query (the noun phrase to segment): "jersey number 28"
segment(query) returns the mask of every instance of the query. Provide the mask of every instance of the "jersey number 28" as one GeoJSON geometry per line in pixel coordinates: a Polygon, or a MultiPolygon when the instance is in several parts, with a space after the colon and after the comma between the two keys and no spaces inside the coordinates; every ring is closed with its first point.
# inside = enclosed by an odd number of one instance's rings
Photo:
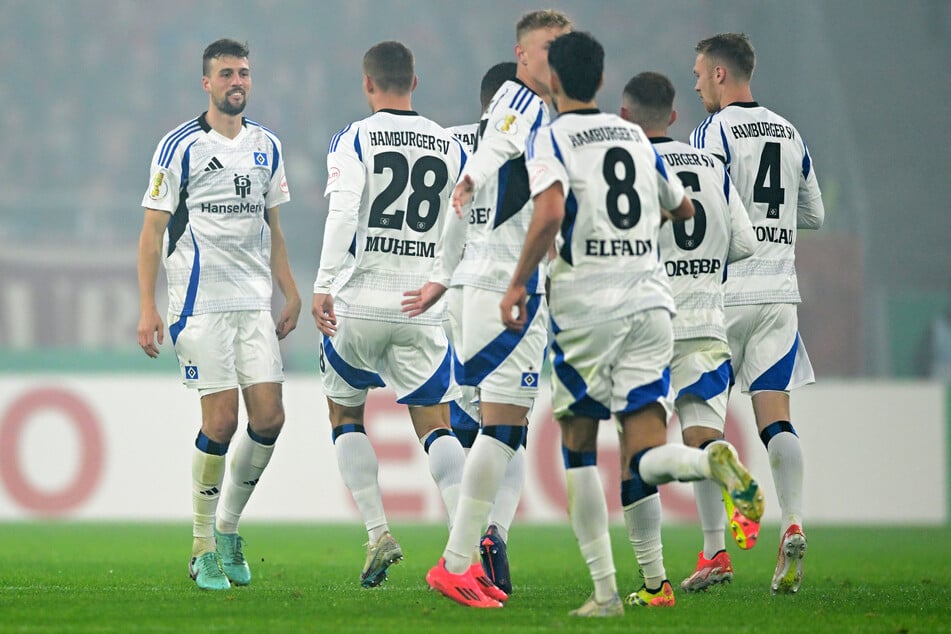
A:
{"type": "Polygon", "coordinates": [[[409,228],[422,234],[433,227],[439,215],[441,202],[441,194],[448,181],[448,169],[444,161],[434,156],[423,156],[416,160],[411,168],[406,155],[396,152],[384,152],[374,156],[374,174],[380,174],[389,169],[393,177],[388,184],[377,196],[371,205],[368,224],[369,228],[383,228],[401,230],[405,221],[409,228]],[[404,210],[398,209],[389,210],[390,206],[403,196],[408,184],[411,190],[404,210]],[[420,209],[425,201],[425,213],[420,209]],[[432,182],[427,184],[431,174],[432,182]]]}

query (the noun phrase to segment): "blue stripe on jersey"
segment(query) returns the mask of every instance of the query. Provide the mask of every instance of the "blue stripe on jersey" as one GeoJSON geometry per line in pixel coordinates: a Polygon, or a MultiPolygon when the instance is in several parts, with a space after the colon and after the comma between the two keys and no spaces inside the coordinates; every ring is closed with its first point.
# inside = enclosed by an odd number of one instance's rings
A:
{"type": "Polygon", "coordinates": [[[268,135],[268,137],[272,143],[273,149],[271,171],[271,176],[273,177],[275,173],[279,163],[280,159],[280,153],[278,149],[278,144],[276,140],[273,136],[268,135]]]}
{"type": "Polygon", "coordinates": [[[532,130],[529,135],[526,142],[526,160],[532,160],[535,156],[535,143],[537,135],[537,130],[532,130]]]}
{"type": "Polygon", "coordinates": [[[669,178],[666,170],[664,162],[654,146],[652,145],[653,150],[655,155],[655,166],[657,170],[663,177],[663,178],[669,182],[669,178]]]}
{"type": "Polygon", "coordinates": [[[349,385],[356,389],[366,389],[374,387],[384,387],[385,384],[379,374],[369,371],[353,367],[340,357],[334,347],[330,338],[325,335],[323,337],[323,346],[325,357],[339,376],[345,380],[349,385]]]}
{"type": "Polygon", "coordinates": [[[560,250],[559,254],[568,264],[573,266],[572,239],[578,212],[578,205],[573,191],[569,191],[565,203],[565,215],[562,221],[561,230],[563,238],[563,244],[560,250]]]}
{"type": "Polygon", "coordinates": [[[451,379],[452,361],[450,349],[447,345],[447,350],[443,360],[431,377],[421,386],[411,393],[397,400],[398,403],[408,405],[427,406],[439,404],[451,385],[451,379]]]}
{"type": "Polygon", "coordinates": [[[351,123],[334,135],[332,138],[329,149],[329,153],[336,151],[339,141],[342,135],[346,133],[351,127],[353,123],[351,123]]]}
{"type": "Polygon", "coordinates": [[[172,157],[180,142],[188,136],[201,130],[200,123],[196,120],[180,129],[167,139],[163,147],[159,157],[158,164],[163,167],[168,168],[172,157]]]}
{"type": "Polygon", "coordinates": [[[809,174],[811,170],[811,158],[807,146],[803,142],[804,154],[802,165],[802,173],[804,178],[808,178],[809,174]]]}
{"type": "Polygon", "coordinates": [[[515,94],[512,99],[509,106],[512,109],[518,109],[518,104],[522,99],[529,91],[529,89],[525,87],[520,87],[515,94]]]}
{"type": "Polygon", "coordinates": [[[668,395],[670,387],[670,370],[668,366],[664,370],[661,377],[652,383],[635,388],[630,391],[627,396],[627,405],[621,413],[633,413],[643,408],[652,403],[662,400],[668,395]]]}
{"type": "Polygon", "coordinates": [[[551,316],[549,317],[550,321],[550,325],[551,331],[553,335],[557,335],[561,330],[561,329],[557,324],[554,319],[551,316]]]}
{"type": "Polygon", "coordinates": [[[466,385],[478,385],[508,357],[522,339],[536,316],[541,303],[541,295],[536,294],[530,296],[527,303],[527,313],[526,324],[522,331],[517,333],[511,330],[505,329],[464,364],[456,366],[456,376],[459,383],[466,385]]]}
{"type": "Polygon", "coordinates": [[[725,132],[722,125],[720,127],[720,133],[725,155],[724,157],[726,166],[727,165],[728,167],[731,163],[731,155],[727,138],[725,132]]]}
{"type": "Polygon", "coordinates": [[[572,414],[579,416],[587,416],[600,420],[608,419],[611,415],[609,407],[597,401],[588,395],[588,387],[583,377],[572,366],[565,362],[565,353],[556,342],[552,342],[553,360],[553,368],[558,378],[575,400],[569,408],[572,414]]]}
{"type": "Polygon", "coordinates": [[[691,136],[692,146],[699,148],[703,148],[705,139],[705,130],[711,121],[712,119],[712,114],[701,122],[694,131],[691,136]]]}
{"type": "Polygon", "coordinates": [[[728,204],[730,200],[731,186],[731,181],[727,170],[725,165],[723,165],[724,178],[723,187],[723,191],[728,204]]]}
{"type": "Polygon", "coordinates": [[[466,164],[467,160],[467,153],[464,147],[457,137],[453,137],[460,149],[460,168],[459,173],[456,180],[458,180],[458,176],[461,176],[463,170],[466,164]]]}
{"type": "Polygon", "coordinates": [[[551,136],[551,140],[555,157],[565,166],[565,162],[563,156],[557,143],[552,129],[550,132],[551,136]]]}
{"type": "Polygon", "coordinates": [[[727,360],[722,363],[717,369],[703,373],[696,382],[679,390],[676,396],[678,399],[687,394],[694,394],[702,400],[707,401],[719,395],[728,389],[730,382],[731,361],[727,360]]]}
{"type": "Polygon", "coordinates": [[[523,114],[526,112],[531,102],[531,99],[534,94],[531,90],[525,89],[524,95],[520,98],[519,103],[514,107],[517,109],[523,114]]]}
{"type": "Polygon", "coordinates": [[[787,389],[794,369],[800,338],[797,330],[796,337],[790,350],[774,365],[753,381],[749,388],[750,392],[764,390],[779,391],[783,391],[787,389]]]}
{"type": "Polygon", "coordinates": [[[275,132],[258,122],[245,118],[244,121],[248,124],[254,125],[261,128],[266,132],[273,136],[277,136],[275,132]]]}
{"type": "Polygon", "coordinates": [[[182,312],[178,321],[169,327],[169,333],[172,339],[173,346],[174,345],[180,333],[185,327],[187,322],[187,318],[192,315],[196,298],[200,275],[200,252],[193,231],[189,227],[189,232],[193,241],[194,253],[193,261],[182,312]]]}
{"type": "Polygon", "coordinates": [[[184,188],[187,184],[190,178],[190,150],[191,148],[197,140],[189,144],[182,155],[181,166],[181,173],[180,188],[184,188]]]}
{"type": "Polygon", "coordinates": [[[361,146],[359,140],[359,134],[357,133],[354,138],[354,149],[358,157],[361,161],[363,160],[361,146]]]}

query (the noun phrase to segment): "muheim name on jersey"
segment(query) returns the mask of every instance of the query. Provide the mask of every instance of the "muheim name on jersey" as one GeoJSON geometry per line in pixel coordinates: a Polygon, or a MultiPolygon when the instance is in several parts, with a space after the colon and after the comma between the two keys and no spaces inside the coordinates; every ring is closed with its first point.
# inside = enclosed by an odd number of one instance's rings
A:
{"type": "Polygon", "coordinates": [[[642,256],[651,253],[653,249],[651,240],[603,239],[589,239],[585,241],[585,255],[597,257],[636,256],[642,256]]]}
{"type": "Polygon", "coordinates": [[[618,126],[605,126],[586,130],[568,135],[573,147],[578,147],[586,144],[600,142],[609,142],[625,140],[641,140],[635,131],[630,128],[618,126]]]}
{"type": "Polygon", "coordinates": [[[224,204],[208,203],[202,203],[200,206],[200,211],[205,213],[224,214],[246,213],[249,214],[261,214],[264,210],[264,205],[260,203],[241,202],[243,203],[224,204]]]}
{"type": "Polygon", "coordinates": [[[401,256],[435,258],[435,243],[420,241],[400,239],[388,237],[367,236],[365,250],[367,252],[371,252],[386,253],[401,256]]]}
{"type": "Polygon", "coordinates": [[[440,152],[448,155],[451,145],[451,140],[438,138],[432,135],[418,133],[410,131],[369,131],[371,145],[376,146],[405,147],[413,147],[440,152]]]}
{"type": "Polygon", "coordinates": [[[762,122],[754,122],[752,123],[741,123],[730,126],[730,130],[735,138],[751,138],[766,137],[795,139],[795,130],[790,126],[776,123],[762,122]]]}

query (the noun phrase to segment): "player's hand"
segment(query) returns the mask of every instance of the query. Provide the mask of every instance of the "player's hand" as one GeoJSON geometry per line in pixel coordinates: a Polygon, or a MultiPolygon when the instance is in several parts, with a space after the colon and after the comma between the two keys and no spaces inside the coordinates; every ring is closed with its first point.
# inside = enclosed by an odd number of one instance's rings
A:
{"type": "Polygon", "coordinates": [[[459,218],[464,218],[464,209],[472,200],[475,186],[474,182],[469,175],[465,175],[461,181],[454,188],[451,199],[451,204],[459,218]]]}
{"type": "Polygon", "coordinates": [[[448,289],[444,286],[436,282],[427,282],[424,286],[419,289],[404,292],[405,299],[401,302],[402,307],[401,310],[410,318],[415,317],[423,313],[427,310],[439,300],[448,289]]]}
{"type": "Polygon", "coordinates": [[[314,293],[312,304],[312,313],[317,327],[320,332],[325,335],[331,337],[336,333],[337,327],[337,320],[335,315],[333,298],[330,294],[314,293]]]}
{"type": "Polygon", "coordinates": [[[302,305],[301,297],[295,296],[287,300],[283,309],[276,327],[276,332],[278,340],[282,340],[291,332],[296,328],[302,305]]]}
{"type": "Polygon", "coordinates": [[[521,332],[525,327],[527,319],[527,293],[524,286],[510,286],[503,297],[500,303],[501,318],[503,323],[507,329],[517,332],[521,332]]]}
{"type": "Polygon", "coordinates": [[[143,310],[141,314],[137,329],[137,333],[138,343],[146,355],[152,358],[157,358],[160,352],[159,347],[164,343],[164,325],[155,307],[147,310],[143,310]]]}

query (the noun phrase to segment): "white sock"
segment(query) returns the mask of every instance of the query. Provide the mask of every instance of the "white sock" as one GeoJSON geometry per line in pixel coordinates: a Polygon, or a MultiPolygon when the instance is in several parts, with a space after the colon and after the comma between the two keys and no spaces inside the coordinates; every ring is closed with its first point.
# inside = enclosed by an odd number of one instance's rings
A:
{"type": "Polygon", "coordinates": [[[781,513],[781,536],[786,530],[792,523],[802,525],[803,481],[803,457],[800,439],[794,433],[783,432],[771,437],[767,449],[774,482],[781,513]]]}
{"type": "Polygon", "coordinates": [[[675,443],[670,443],[654,447],[644,453],[639,463],[639,471],[641,479],[647,484],[655,486],[675,480],[683,482],[701,480],[710,476],[710,470],[707,455],[703,450],[675,443]]]}
{"type": "Polygon", "coordinates": [[[663,562],[661,531],[661,506],[659,493],[655,493],[632,504],[624,507],[624,517],[630,541],[638,564],[644,576],[646,588],[653,590],[659,588],[667,577],[663,562]]]}
{"type": "Polygon", "coordinates": [[[717,483],[710,480],[701,480],[693,483],[694,493],[704,539],[703,552],[705,558],[710,559],[718,552],[725,549],[725,528],[727,519],[722,497],[722,490],[717,483]]]}
{"type": "Polygon", "coordinates": [[[340,473],[345,484],[349,489],[363,519],[368,532],[369,542],[373,545],[388,529],[378,479],[378,459],[366,434],[357,432],[347,432],[337,437],[334,443],[334,447],[340,473]]]}
{"type": "MultiPolygon", "coordinates": [[[[445,506],[449,521],[449,528],[451,529],[458,502],[463,472],[466,456],[461,444],[455,436],[446,434],[438,437],[429,445],[428,454],[430,472],[439,490],[445,506]]],[[[426,440],[431,434],[420,440],[424,447],[426,440]]]]}
{"type": "Polygon", "coordinates": [[[608,526],[608,509],[600,476],[596,466],[566,468],[568,512],[573,530],[595,586],[595,600],[602,603],[611,598],[617,591],[616,578],[608,526]]]}
{"type": "Polygon", "coordinates": [[[525,448],[520,446],[506,468],[502,481],[489,517],[489,523],[497,527],[499,536],[504,542],[508,542],[508,533],[517,511],[525,476],[525,448]]]}
{"type": "Polygon", "coordinates": [[[478,550],[478,541],[497,493],[507,465],[515,453],[509,446],[493,437],[480,433],[477,437],[466,459],[458,505],[447,545],[443,554],[448,572],[461,575],[470,567],[474,555],[478,550]]]}
{"type": "Polygon", "coordinates": [[[192,497],[193,519],[193,557],[214,550],[214,530],[215,516],[224,477],[226,461],[224,455],[217,455],[205,453],[196,447],[193,452],[192,461],[192,497]]]}
{"type": "Polygon", "coordinates": [[[252,439],[248,433],[242,433],[232,451],[229,485],[223,492],[221,503],[218,509],[217,528],[220,533],[237,533],[240,517],[260,477],[268,464],[275,447],[274,443],[267,445],[259,443],[252,439]]]}

